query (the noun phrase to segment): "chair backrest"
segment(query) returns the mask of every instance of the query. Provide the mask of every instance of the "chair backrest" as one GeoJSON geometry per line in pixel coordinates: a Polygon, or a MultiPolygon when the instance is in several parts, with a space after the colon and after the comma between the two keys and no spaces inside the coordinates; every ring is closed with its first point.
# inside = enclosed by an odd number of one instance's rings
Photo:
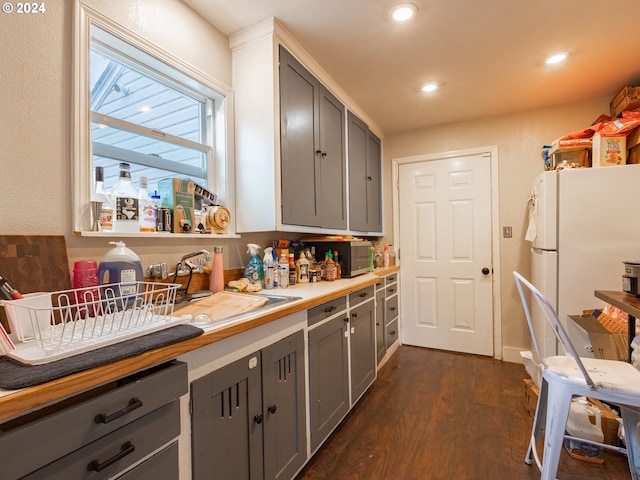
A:
{"type": "Polygon", "coordinates": [[[538,342],[532,319],[532,312],[528,302],[524,286],[530,292],[532,305],[536,308],[540,309],[545,322],[551,329],[554,333],[565,354],[565,355],[573,357],[587,384],[594,391],[597,387],[588,373],[557,316],[556,312],[550,303],[538,289],[528,281],[519,273],[514,271],[513,273],[517,288],[519,292],[535,350],[545,369],[548,367],[541,353],[538,342]]]}

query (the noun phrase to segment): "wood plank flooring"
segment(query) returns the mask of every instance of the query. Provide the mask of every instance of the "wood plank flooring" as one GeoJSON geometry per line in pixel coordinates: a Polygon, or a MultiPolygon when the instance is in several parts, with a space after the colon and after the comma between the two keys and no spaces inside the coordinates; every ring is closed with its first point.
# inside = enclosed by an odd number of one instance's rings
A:
{"type": "MultiPolygon", "coordinates": [[[[300,473],[295,480],[330,480],[355,479],[378,480],[516,480],[541,478],[537,468],[524,463],[532,420],[525,407],[523,379],[528,377],[522,365],[498,361],[491,358],[406,346],[401,346],[380,371],[375,383],[300,473]]],[[[558,476],[558,480],[627,480],[631,478],[625,456],[607,450],[604,464],[596,465],[571,458],[563,451],[558,476]]]]}

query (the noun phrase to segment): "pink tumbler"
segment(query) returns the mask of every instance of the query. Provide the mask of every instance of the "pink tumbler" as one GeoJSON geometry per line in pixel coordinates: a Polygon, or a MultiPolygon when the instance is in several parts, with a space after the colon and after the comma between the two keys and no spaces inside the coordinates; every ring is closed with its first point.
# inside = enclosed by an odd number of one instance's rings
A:
{"type": "Polygon", "coordinates": [[[74,263],[73,280],[73,284],[75,300],[76,305],[79,307],[78,312],[81,318],[94,315],[94,307],[99,300],[98,278],[97,271],[97,261],[78,261],[74,263]]]}

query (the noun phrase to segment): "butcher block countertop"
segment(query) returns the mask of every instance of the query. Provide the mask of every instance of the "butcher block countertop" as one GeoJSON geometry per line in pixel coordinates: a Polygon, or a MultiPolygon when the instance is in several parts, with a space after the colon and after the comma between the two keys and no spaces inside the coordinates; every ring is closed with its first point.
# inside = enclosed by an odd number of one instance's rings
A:
{"type": "Polygon", "coordinates": [[[300,299],[276,305],[261,313],[260,308],[253,314],[244,315],[242,321],[210,330],[197,337],[167,346],[148,351],[133,357],[127,358],[105,365],[76,373],[36,386],[20,390],[0,390],[0,422],[104,384],[157,364],[171,360],[183,354],[279,319],[286,316],[315,306],[377,283],[380,277],[399,271],[399,267],[392,267],[376,269],[375,273],[369,273],[350,279],[343,279],[332,282],[322,282],[296,285],[285,289],[266,290],[261,293],[286,296],[300,297],[300,299]]]}

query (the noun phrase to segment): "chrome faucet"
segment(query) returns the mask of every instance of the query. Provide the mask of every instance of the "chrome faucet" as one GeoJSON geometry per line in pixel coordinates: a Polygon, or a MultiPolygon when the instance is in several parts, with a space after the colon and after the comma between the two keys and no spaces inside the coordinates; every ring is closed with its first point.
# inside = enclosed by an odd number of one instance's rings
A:
{"type": "Polygon", "coordinates": [[[194,265],[190,262],[186,262],[187,259],[195,257],[199,255],[204,255],[206,261],[211,261],[211,256],[209,251],[203,248],[202,250],[184,255],[181,259],[176,270],[177,272],[180,271],[186,272],[187,271],[194,271],[194,265]]]}

